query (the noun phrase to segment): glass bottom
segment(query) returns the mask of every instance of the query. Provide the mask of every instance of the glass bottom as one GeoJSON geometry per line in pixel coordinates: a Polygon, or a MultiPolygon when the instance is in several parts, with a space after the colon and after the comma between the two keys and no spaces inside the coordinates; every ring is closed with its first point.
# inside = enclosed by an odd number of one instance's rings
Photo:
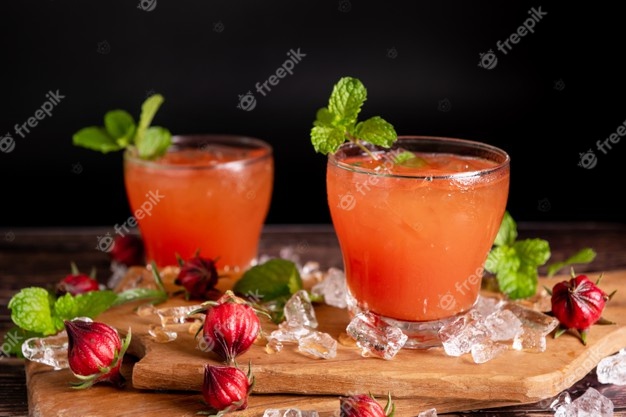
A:
{"type": "MultiPolygon", "coordinates": [[[[460,316],[464,316],[474,308],[467,311],[461,312],[453,316],[437,320],[429,321],[407,321],[394,319],[379,315],[370,311],[371,314],[375,314],[382,320],[395,327],[399,328],[408,338],[402,349],[426,349],[436,347],[442,347],[442,343],[438,333],[443,326],[455,320],[460,316]]],[[[347,308],[351,318],[360,313],[366,312],[358,304],[357,300],[348,291],[347,296],[347,308]]]]}

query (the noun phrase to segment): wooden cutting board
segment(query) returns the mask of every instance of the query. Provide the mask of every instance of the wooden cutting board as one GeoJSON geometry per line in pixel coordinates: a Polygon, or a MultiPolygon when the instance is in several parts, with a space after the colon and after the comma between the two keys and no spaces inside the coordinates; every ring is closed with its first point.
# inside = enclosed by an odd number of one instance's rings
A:
{"type": "MultiPolygon", "coordinates": [[[[617,289],[617,294],[607,305],[604,316],[617,324],[592,326],[586,347],[573,335],[565,334],[558,339],[548,338],[546,352],[532,353],[509,350],[485,364],[474,364],[470,356],[448,357],[440,347],[427,350],[403,350],[391,360],[361,357],[359,348],[339,344],[336,358],[326,360],[309,358],[295,351],[295,346],[287,345],[280,353],[268,354],[262,345],[255,345],[237,360],[245,368],[250,361],[256,382],[249,408],[233,415],[248,416],[262,415],[264,409],[294,407],[313,409],[330,416],[339,409],[338,396],[356,393],[373,393],[384,405],[384,399],[389,391],[397,404],[396,416],[414,416],[425,409],[436,407],[439,413],[533,402],[554,396],[584,377],[603,358],[626,346],[626,271],[614,271],[603,275],[601,286],[607,293],[617,289]]],[[[114,416],[125,415],[116,405],[121,404],[128,408],[128,415],[148,415],[157,411],[166,412],[168,416],[187,416],[205,408],[198,392],[201,388],[203,366],[207,363],[219,364],[210,354],[198,350],[192,334],[182,331],[174,342],[157,344],[147,332],[150,325],[158,323],[158,317],[141,317],[133,313],[134,305],[126,305],[108,311],[97,319],[115,326],[123,333],[132,326],[133,339],[128,356],[137,360],[124,368],[130,385],[122,391],[106,386],[97,386],[78,392],[67,387],[73,378],[69,370],[53,371],[44,365],[28,363],[26,368],[31,415],[41,417],[75,415],[77,409],[84,416],[114,416]]],[[[315,309],[320,325],[319,330],[338,338],[344,332],[349,319],[345,310],[319,305],[315,309]]],[[[540,285],[549,287],[569,276],[560,276],[552,279],[541,278],[540,285]]],[[[168,300],[167,306],[186,304],[182,299],[168,300]]],[[[264,330],[269,332],[276,326],[264,321],[264,330]]]]}

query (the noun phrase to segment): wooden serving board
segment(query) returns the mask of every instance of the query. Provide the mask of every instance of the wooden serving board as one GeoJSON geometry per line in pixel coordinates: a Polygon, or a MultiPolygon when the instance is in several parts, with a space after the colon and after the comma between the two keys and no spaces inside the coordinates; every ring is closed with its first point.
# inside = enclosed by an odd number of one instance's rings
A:
{"type": "MultiPolygon", "coordinates": [[[[256,345],[237,359],[245,369],[250,362],[256,381],[248,409],[234,414],[241,416],[261,416],[264,409],[294,407],[317,410],[322,415],[331,415],[339,410],[338,396],[372,392],[383,404],[389,391],[397,406],[396,416],[414,416],[425,409],[436,407],[439,413],[533,402],[553,397],[584,377],[603,358],[626,346],[626,271],[614,271],[603,275],[601,286],[606,292],[618,291],[607,305],[603,316],[617,324],[592,326],[586,347],[574,336],[567,333],[557,339],[548,336],[546,351],[541,354],[509,350],[487,363],[475,365],[468,354],[458,358],[446,356],[442,348],[423,350],[402,350],[391,360],[361,357],[358,347],[339,345],[334,359],[313,359],[299,354],[291,344],[278,353],[268,354],[262,345],[256,345]]],[[[133,312],[134,304],[108,310],[97,319],[112,325],[124,333],[132,327],[132,342],[127,355],[134,363],[127,363],[125,370],[129,384],[124,390],[97,385],[87,390],[78,392],[68,387],[73,378],[69,370],[53,371],[44,365],[28,363],[26,368],[31,415],[41,417],[75,415],[77,409],[84,416],[114,416],[125,415],[118,404],[128,408],[128,415],[150,415],[156,411],[167,412],[168,416],[190,416],[205,408],[200,393],[205,363],[220,364],[213,356],[196,348],[196,342],[191,334],[182,330],[174,342],[157,344],[148,333],[149,325],[158,323],[158,317],[140,317],[133,312]]],[[[336,339],[345,331],[349,318],[346,310],[320,305],[315,309],[320,325],[318,330],[328,333],[336,339]]],[[[550,287],[569,276],[560,276],[552,279],[540,278],[540,287],[550,287]]],[[[181,299],[172,299],[160,307],[189,304],[181,299]]],[[[264,331],[269,332],[276,327],[272,323],[263,322],[264,331]]]]}

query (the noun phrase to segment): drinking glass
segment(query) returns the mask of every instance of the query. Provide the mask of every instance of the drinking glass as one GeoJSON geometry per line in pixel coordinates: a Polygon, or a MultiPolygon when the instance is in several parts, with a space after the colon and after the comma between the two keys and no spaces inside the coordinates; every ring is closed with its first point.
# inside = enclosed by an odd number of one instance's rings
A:
{"type": "Polygon", "coordinates": [[[164,156],[155,160],[141,160],[131,149],[124,152],[124,179],[129,203],[146,248],[147,262],[154,261],[158,267],[177,265],[177,257],[188,259],[197,253],[201,256],[214,259],[219,270],[232,275],[240,274],[255,261],[263,225],[269,209],[273,185],[274,168],[272,147],[266,142],[256,138],[234,135],[201,134],[173,136],[172,145],[164,156]]]}
{"type": "Polygon", "coordinates": [[[342,145],[336,153],[329,155],[327,165],[327,196],[330,213],[342,253],[349,295],[348,305],[351,315],[366,311],[376,314],[389,323],[401,328],[408,337],[406,348],[423,348],[441,345],[437,333],[443,324],[470,310],[478,299],[484,263],[493,244],[506,209],[509,189],[510,157],[505,151],[485,143],[461,139],[420,136],[401,136],[390,149],[369,145],[364,149],[351,142],[342,145]]]}

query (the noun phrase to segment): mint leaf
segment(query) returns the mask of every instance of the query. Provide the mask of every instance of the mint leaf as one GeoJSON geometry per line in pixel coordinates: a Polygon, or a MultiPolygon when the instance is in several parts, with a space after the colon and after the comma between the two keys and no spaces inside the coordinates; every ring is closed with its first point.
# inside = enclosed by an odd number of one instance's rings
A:
{"type": "Polygon", "coordinates": [[[23,289],[11,298],[7,306],[11,311],[11,318],[14,324],[25,330],[40,333],[44,335],[50,335],[56,333],[57,329],[54,324],[51,315],[51,297],[49,293],[46,289],[38,287],[29,287],[23,289]]]}
{"type": "Polygon", "coordinates": [[[376,116],[357,124],[354,130],[354,136],[369,143],[387,148],[393,144],[397,137],[394,127],[383,119],[377,116],[376,116]]]}
{"type": "Polygon", "coordinates": [[[171,144],[171,133],[166,128],[151,125],[153,119],[164,100],[161,95],[155,94],[146,99],[142,105],[138,126],[132,116],[124,110],[112,110],[106,113],[104,119],[104,127],[92,126],[81,129],[73,135],[73,144],[79,146],[104,153],[121,150],[132,146],[136,147],[139,157],[145,159],[152,159],[164,155],[171,144]]]}
{"type": "Polygon", "coordinates": [[[367,98],[367,91],[361,81],[352,77],[342,77],[334,86],[327,106],[318,110],[310,134],[312,143],[316,152],[324,154],[336,152],[343,143],[348,140],[354,143],[367,153],[374,157],[361,141],[384,147],[390,147],[398,137],[392,125],[381,118],[376,116],[357,124],[357,120],[363,104],[367,98]]]}
{"type": "Polygon", "coordinates": [[[137,142],[136,146],[140,157],[146,159],[151,159],[163,155],[171,143],[171,134],[167,129],[160,127],[150,127],[145,132],[142,139],[137,142]]]}
{"type": "Polygon", "coordinates": [[[521,264],[518,270],[503,271],[497,275],[498,286],[503,293],[507,294],[511,300],[526,298],[535,295],[538,281],[538,275],[537,268],[528,264],[521,264]]]}
{"type": "Polygon", "coordinates": [[[554,276],[558,271],[567,266],[578,264],[590,263],[595,259],[596,253],[593,249],[589,248],[584,248],[575,254],[571,256],[565,260],[560,262],[556,262],[548,266],[547,271],[547,276],[550,277],[554,276]]]}
{"type": "Polygon", "coordinates": [[[135,123],[133,117],[127,112],[123,110],[113,110],[105,113],[104,123],[106,131],[116,142],[122,149],[131,143],[136,129],[135,123]]]}
{"type": "Polygon", "coordinates": [[[489,272],[498,275],[517,271],[520,267],[521,261],[514,248],[507,246],[500,246],[492,249],[488,255],[485,265],[485,269],[489,272]]]}
{"type": "Polygon", "coordinates": [[[517,238],[517,227],[516,223],[508,211],[505,211],[499,230],[494,242],[494,246],[508,245],[512,245],[517,238]]]}
{"type": "Polygon", "coordinates": [[[282,259],[271,259],[262,264],[254,266],[245,271],[241,278],[237,281],[233,288],[233,292],[242,296],[258,299],[262,303],[289,297],[303,287],[302,281],[297,267],[293,262],[282,259]]]}
{"type": "Polygon", "coordinates": [[[141,141],[145,132],[152,122],[153,119],[164,100],[160,94],[154,94],[145,100],[142,105],[138,128],[137,129],[135,142],[141,141]]]}
{"type": "Polygon", "coordinates": [[[113,137],[111,137],[105,129],[97,126],[93,126],[91,127],[87,127],[80,130],[73,135],[73,144],[79,146],[104,153],[115,151],[122,149],[113,137]]]}
{"type": "Polygon", "coordinates": [[[101,291],[91,291],[73,296],[68,293],[58,298],[54,305],[54,320],[60,322],[61,328],[63,327],[63,321],[73,319],[77,317],[85,317],[94,318],[111,307],[115,302],[117,298],[117,294],[110,290],[105,290],[101,291]]]}
{"type": "Polygon", "coordinates": [[[367,92],[361,81],[355,78],[349,77],[342,77],[334,87],[329,100],[328,111],[330,114],[334,115],[336,120],[335,125],[345,127],[351,126],[355,124],[359,113],[363,104],[367,98],[367,92]]]}
{"type": "Polygon", "coordinates": [[[317,153],[327,154],[335,152],[344,141],[345,143],[345,133],[341,130],[333,127],[321,126],[316,126],[312,128],[311,135],[311,140],[317,153]]]}
{"type": "Polygon", "coordinates": [[[518,255],[522,264],[525,264],[536,268],[545,264],[551,255],[550,248],[547,241],[540,239],[524,239],[526,240],[517,241],[513,244],[513,248],[518,255]]]}

